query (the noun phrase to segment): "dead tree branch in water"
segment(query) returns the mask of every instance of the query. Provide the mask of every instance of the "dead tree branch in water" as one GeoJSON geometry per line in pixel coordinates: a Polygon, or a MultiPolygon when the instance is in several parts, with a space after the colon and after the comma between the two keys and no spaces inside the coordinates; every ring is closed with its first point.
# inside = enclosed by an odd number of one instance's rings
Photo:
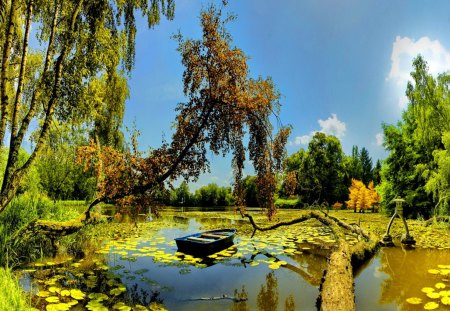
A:
{"type": "Polygon", "coordinates": [[[319,310],[326,311],[330,310],[337,311],[351,311],[356,309],[354,290],[353,267],[359,265],[370,257],[375,253],[379,246],[377,237],[370,233],[368,233],[358,226],[350,225],[326,213],[320,213],[316,211],[310,211],[293,220],[278,223],[265,227],[256,224],[252,216],[241,211],[241,217],[248,218],[254,230],[252,236],[258,231],[270,231],[284,226],[288,226],[300,223],[313,218],[319,221],[323,224],[331,229],[337,238],[338,243],[336,248],[331,254],[327,261],[327,268],[324,272],[320,286],[320,293],[316,303],[319,310]],[[363,237],[365,240],[352,247],[346,242],[344,229],[363,237]]]}

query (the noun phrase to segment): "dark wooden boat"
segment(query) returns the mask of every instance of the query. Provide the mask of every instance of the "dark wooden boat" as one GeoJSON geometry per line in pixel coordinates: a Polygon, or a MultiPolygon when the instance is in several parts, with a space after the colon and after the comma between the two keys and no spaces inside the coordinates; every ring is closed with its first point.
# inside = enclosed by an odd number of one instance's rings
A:
{"type": "Polygon", "coordinates": [[[185,253],[189,254],[202,255],[208,255],[220,251],[233,245],[233,239],[237,229],[217,229],[219,230],[214,230],[197,233],[179,238],[175,238],[176,243],[179,251],[185,253]]]}

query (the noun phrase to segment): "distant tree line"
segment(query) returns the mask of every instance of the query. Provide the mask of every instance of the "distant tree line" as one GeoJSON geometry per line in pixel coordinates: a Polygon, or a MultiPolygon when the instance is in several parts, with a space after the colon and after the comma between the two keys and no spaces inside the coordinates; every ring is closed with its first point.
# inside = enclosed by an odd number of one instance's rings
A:
{"type": "Polygon", "coordinates": [[[229,206],[234,205],[234,199],[231,187],[221,187],[214,183],[203,186],[193,192],[190,191],[187,182],[183,181],[177,188],[171,190],[169,194],[163,201],[166,205],[174,206],[197,207],[206,207],[229,206]]]}
{"type": "Polygon", "coordinates": [[[359,180],[367,186],[372,182],[376,187],[380,182],[381,161],[377,161],[374,167],[371,158],[367,149],[363,147],[360,151],[358,146],[353,146],[352,150],[352,154],[348,156],[344,154],[341,144],[338,138],[318,132],[314,136],[310,142],[307,150],[301,149],[287,158],[286,163],[286,168],[279,189],[279,197],[298,196],[303,203],[311,204],[316,203],[326,203],[332,205],[337,202],[343,203],[348,200],[350,187],[353,179],[359,180]]]}

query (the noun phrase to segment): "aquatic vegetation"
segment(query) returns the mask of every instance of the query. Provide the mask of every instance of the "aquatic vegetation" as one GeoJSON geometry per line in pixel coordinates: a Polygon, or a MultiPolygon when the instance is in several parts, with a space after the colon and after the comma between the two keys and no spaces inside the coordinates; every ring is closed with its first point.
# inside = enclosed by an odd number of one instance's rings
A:
{"type": "MultiPolygon", "coordinates": [[[[421,292],[425,294],[427,298],[431,299],[432,301],[425,302],[423,306],[424,310],[433,310],[439,308],[440,304],[445,305],[450,305],[450,290],[442,290],[450,286],[449,279],[443,278],[441,282],[435,283],[433,287],[422,287],[421,292]]],[[[436,267],[439,269],[428,269],[428,273],[437,276],[435,277],[445,276],[448,274],[446,270],[450,265],[444,265],[440,264],[436,267]],[[445,275],[442,274],[444,271],[445,275]]],[[[411,297],[406,299],[407,304],[418,305],[424,302],[422,298],[416,297],[411,297]]]]}
{"type": "Polygon", "coordinates": [[[11,271],[0,267],[0,281],[1,287],[8,290],[0,290],[0,310],[25,310],[29,308],[28,304],[26,302],[26,297],[21,288],[15,276],[11,272],[11,271]]]}

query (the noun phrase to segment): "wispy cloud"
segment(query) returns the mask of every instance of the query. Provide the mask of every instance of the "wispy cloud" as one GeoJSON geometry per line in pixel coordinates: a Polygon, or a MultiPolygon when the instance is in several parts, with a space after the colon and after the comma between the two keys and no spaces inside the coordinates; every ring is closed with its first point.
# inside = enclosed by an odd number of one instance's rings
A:
{"type": "Polygon", "coordinates": [[[406,37],[397,36],[394,42],[391,57],[391,68],[385,80],[392,82],[397,87],[398,104],[401,109],[405,109],[408,101],[404,94],[408,80],[412,80],[410,74],[412,70],[412,60],[419,54],[423,56],[427,63],[429,68],[429,73],[435,75],[450,70],[450,52],[437,40],[432,40],[426,36],[416,40],[406,37]]]}
{"type": "Polygon", "coordinates": [[[382,146],[382,145],[384,141],[384,134],[382,133],[377,133],[375,136],[376,145],[378,146],[382,146]]]}
{"type": "Polygon", "coordinates": [[[318,123],[321,129],[317,131],[311,131],[309,134],[295,137],[293,145],[307,145],[312,139],[316,132],[321,132],[326,134],[335,136],[341,138],[345,136],[346,126],[345,122],[340,121],[335,113],[331,113],[331,117],[325,120],[319,119],[318,123]]]}

